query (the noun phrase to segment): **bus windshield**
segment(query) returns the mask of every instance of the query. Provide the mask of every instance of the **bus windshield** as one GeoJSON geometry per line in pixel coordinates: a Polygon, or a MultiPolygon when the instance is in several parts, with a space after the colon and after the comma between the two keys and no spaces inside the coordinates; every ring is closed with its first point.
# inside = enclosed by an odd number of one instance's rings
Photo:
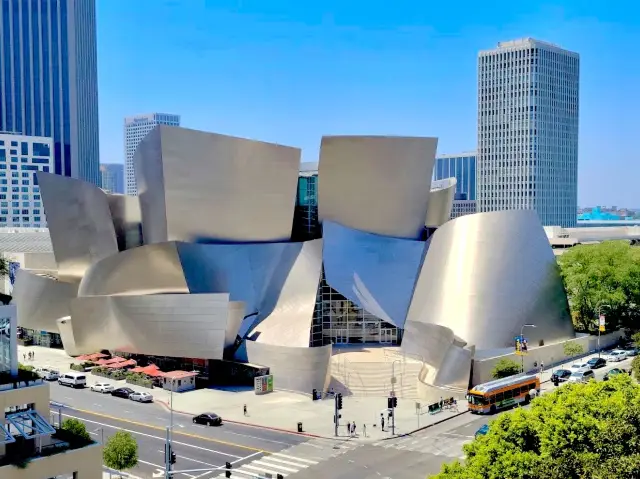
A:
{"type": "Polygon", "coordinates": [[[476,405],[485,405],[487,404],[487,400],[483,397],[479,395],[475,395],[471,394],[468,396],[468,400],[469,404],[476,405]]]}

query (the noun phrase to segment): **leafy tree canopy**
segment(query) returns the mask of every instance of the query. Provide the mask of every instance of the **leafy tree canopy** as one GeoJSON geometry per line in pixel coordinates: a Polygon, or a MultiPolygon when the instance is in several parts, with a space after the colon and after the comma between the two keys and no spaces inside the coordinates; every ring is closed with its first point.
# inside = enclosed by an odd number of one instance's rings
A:
{"type": "Polygon", "coordinates": [[[581,331],[597,331],[596,317],[600,311],[607,316],[607,331],[623,327],[640,331],[640,248],[629,246],[627,241],[609,241],[591,245],[576,245],[557,258],[569,300],[575,327],[581,331]]]}
{"type": "Polygon", "coordinates": [[[529,409],[519,409],[501,416],[491,422],[488,434],[477,438],[471,443],[464,446],[467,457],[463,463],[457,462],[443,466],[442,471],[433,479],[585,479],[640,478],[640,386],[627,375],[619,375],[606,382],[591,381],[586,384],[567,384],[534,400],[529,409]]]}
{"type": "Polygon", "coordinates": [[[87,432],[85,424],[79,420],[74,418],[66,418],[62,423],[62,429],[68,431],[81,438],[87,441],[91,441],[90,434],[87,432]]]}
{"type": "Polygon", "coordinates": [[[571,357],[576,356],[583,353],[584,351],[582,344],[567,341],[563,345],[563,351],[566,356],[571,357]]]}
{"type": "Polygon", "coordinates": [[[507,358],[503,358],[497,362],[492,370],[491,374],[494,379],[498,379],[510,376],[517,374],[521,372],[521,365],[516,362],[512,360],[507,358]]]}
{"type": "Polygon", "coordinates": [[[135,467],[138,462],[138,444],[130,433],[123,431],[118,431],[106,441],[103,451],[103,458],[105,466],[118,471],[124,471],[135,467]]]}

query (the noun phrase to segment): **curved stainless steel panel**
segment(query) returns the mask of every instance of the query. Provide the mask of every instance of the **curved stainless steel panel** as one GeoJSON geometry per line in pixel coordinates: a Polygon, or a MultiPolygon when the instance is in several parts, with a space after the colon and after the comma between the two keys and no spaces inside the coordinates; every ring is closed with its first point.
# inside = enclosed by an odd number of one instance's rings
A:
{"type": "Polygon", "coordinates": [[[525,328],[525,335],[533,347],[541,340],[552,342],[574,337],[567,300],[554,255],[535,211],[527,210],[512,210],[474,214],[454,219],[440,227],[432,237],[429,249],[424,261],[409,311],[408,321],[438,324],[451,328],[455,335],[480,350],[512,346],[514,337],[520,334],[522,325],[531,323],[537,328],[525,328]]]}
{"type": "Polygon", "coordinates": [[[310,395],[313,389],[320,391],[326,390],[329,384],[331,373],[330,369],[332,346],[328,345],[320,347],[291,347],[269,344],[247,340],[246,346],[248,361],[253,364],[263,365],[269,367],[270,373],[274,375],[274,388],[302,392],[310,395]]]}
{"type": "Polygon", "coordinates": [[[310,342],[310,336],[314,310],[322,266],[322,239],[304,242],[300,251],[278,291],[274,289],[272,293],[267,296],[272,301],[276,301],[274,306],[266,307],[271,310],[267,317],[263,320],[248,335],[257,342],[290,347],[308,347],[310,342]]]}
{"type": "Polygon", "coordinates": [[[71,303],[71,322],[77,350],[81,354],[103,349],[114,349],[141,354],[208,359],[222,359],[226,336],[236,337],[230,328],[237,325],[236,317],[243,315],[244,305],[238,302],[229,302],[227,294],[202,294],[198,295],[176,294],[137,296],[98,296],[78,298],[71,303]]]}
{"type": "Polygon", "coordinates": [[[166,243],[142,246],[124,251],[95,263],[88,269],[80,284],[78,292],[78,297],[93,296],[154,294],[169,293],[189,293],[189,289],[185,278],[176,243],[166,243]]]}
{"type": "MultiPolygon", "coordinates": [[[[319,265],[315,273],[305,266],[310,259],[309,253],[318,245],[318,241],[303,243],[225,244],[206,244],[178,243],[178,251],[189,289],[191,293],[229,293],[232,301],[243,301],[246,306],[246,317],[239,332],[242,337],[253,327],[272,314],[282,315],[284,305],[292,306],[291,300],[302,312],[313,306],[308,303],[309,293],[307,285],[315,280],[314,295],[319,281],[320,274],[319,265]],[[308,272],[313,276],[304,279],[295,272],[302,270],[308,272]],[[296,283],[300,289],[292,288],[296,283]]],[[[307,321],[307,315],[296,320],[307,321]]],[[[316,304],[313,296],[312,304],[316,304]]]]}
{"type": "Polygon", "coordinates": [[[115,230],[119,250],[122,251],[142,245],[142,227],[140,205],[137,197],[118,194],[107,194],[108,202],[115,230]]]}
{"type": "Polygon", "coordinates": [[[323,226],[324,252],[323,250],[325,278],[327,283],[334,289],[370,313],[399,327],[403,327],[426,248],[426,242],[387,237],[354,230],[325,219],[323,226]]]}
{"type": "Polygon", "coordinates": [[[289,240],[291,236],[301,150],[295,148],[165,125],[155,128],[138,146],[134,159],[143,223],[143,237],[146,244],[173,240],[192,241],[210,240],[236,242],[261,242],[289,240]]]}
{"type": "Polygon", "coordinates": [[[388,236],[407,238],[418,238],[423,230],[427,211],[432,173],[438,138],[355,136],[326,136],[322,138],[319,164],[318,211],[320,221],[330,220],[356,230],[388,236]]]}
{"type": "Polygon", "coordinates": [[[70,356],[74,357],[80,355],[76,347],[71,322],[71,316],[67,316],[56,320],[57,329],[60,336],[65,353],[70,356]]]}
{"type": "Polygon", "coordinates": [[[12,295],[12,304],[17,304],[17,315],[18,325],[22,327],[37,330],[58,333],[57,320],[70,314],[70,302],[77,296],[78,284],[59,281],[43,276],[38,276],[25,270],[18,269],[12,295]]]}
{"type": "Polygon", "coordinates": [[[37,174],[51,239],[58,268],[58,278],[67,281],[79,281],[89,267],[95,262],[117,253],[118,247],[106,193],[92,184],[60,175],[38,172],[37,174]]]}
{"type": "Polygon", "coordinates": [[[446,179],[434,181],[431,186],[431,190],[429,196],[429,200],[426,218],[425,222],[425,226],[432,228],[440,227],[450,219],[455,195],[457,182],[456,178],[448,178],[446,179]]]}

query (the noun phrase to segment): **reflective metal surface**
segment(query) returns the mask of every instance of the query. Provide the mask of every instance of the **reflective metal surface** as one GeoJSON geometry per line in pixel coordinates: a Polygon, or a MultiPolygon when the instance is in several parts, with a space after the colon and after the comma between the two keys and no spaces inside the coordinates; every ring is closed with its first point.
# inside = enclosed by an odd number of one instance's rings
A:
{"type": "Polygon", "coordinates": [[[53,174],[38,172],[37,174],[51,239],[58,268],[58,278],[67,281],[79,281],[89,267],[95,262],[117,253],[118,247],[106,193],[95,185],[75,179],[53,174]]]}
{"type": "Polygon", "coordinates": [[[421,241],[393,238],[362,232],[345,227],[326,219],[323,223],[324,251],[324,268],[326,282],[334,289],[370,313],[399,327],[403,327],[427,244],[421,241]]]}
{"type": "Polygon", "coordinates": [[[564,290],[552,250],[535,211],[527,209],[474,214],[455,219],[440,227],[432,237],[429,249],[424,261],[409,311],[408,321],[437,324],[450,328],[457,337],[480,350],[512,346],[515,336],[519,335],[523,324],[532,323],[537,328],[526,328],[526,336],[532,346],[543,340],[548,343],[573,337],[574,333],[564,290]]]}
{"type": "Polygon", "coordinates": [[[16,279],[12,294],[12,304],[17,305],[17,313],[18,325],[22,327],[37,330],[58,333],[57,319],[70,315],[69,307],[70,301],[77,296],[78,284],[59,281],[46,277],[36,275],[26,270],[19,269],[16,274],[16,279]]]}
{"type": "Polygon", "coordinates": [[[161,294],[163,295],[82,297],[71,302],[71,320],[76,349],[81,355],[103,349],[115,349],[142,354],[211,359],[222,359],[226,338],[235,336],[238,332],[232,330],[238,323],[237,318],[244,313],[244,305],[239,302],[230,302],[228,294],[161,294]]]}
{"type": "Polygon", "coordinates": [[[247,340],[246,347],[248,361],[253,364],[268,366],[270,370],[270,374],[274,374],[274,388],[296,391],[310,394],[314,388],[320,391],[327,390],[330,379],[330,368],[332,349],[331,345],[319,347],[291,347],[269,344],[247,340]]]}
{"type": "Polygon", "coordinates": [[[322,266],[322,240],[313,240],[302,244],[301,249],[282,284],[268,295],[267,300],[270,304],[266,305],[265,310],[270,311],[266,317],[260,320],[258,325],[249,333],[249,337],[260,343],[264,343],[272,345],[292,347],[308,347],[310,342],[310,334],[314,310],[322,266]]]}
{"type": "Polygon", "coordinates": [[[431,184],[431,190],[429,196],[429,200],[425,224],[426,227],[436,228],[444,224],[450,219],[455,195],[457,182],[456,178],[449,178],[435,181],[431,184]]]}
{"type": "Polygon", "coordinates": [[[115,230],[119,250],[122,251],[142,245],[142,224],[140,206],[138,198],[134,196],[130,196],[119,194],[107,194],[108,202],[115,230]]]}
{"type": "Polygon", "coordinates": [[[357,230],[388,236],[406,238],[418,238],[422,232],[427,212],[431,180],[438,138],[355,136],[326,136],[322,138],[319,164],[318,213],[321,221],[329,220],[357,230]]]}
{"type": "Polygon", "coordinates": [[[95,263],[88,269],[80,284],[77,296],[139,295],[146,294],[189,293],[178,251],[175,241],[161,244],[147,245],[124,251],[95,263]]]}
{"type": "Polygon", "coordinates": [[[60,335],[64,350],[66,354],[73,357],[81,354],[76,347],[76,345],[71,322],[71,316],[67,316],[56,320],[57,329],[60,335]]]}
{"type": "Polygon", "coordinates": [[[300,160],[300,150],[296,148],[176,127],[162,125],[153,130],[138,146],[134,159],[143,223],[143,237],[146,244],[173,240],[192,241],[259,242],[290,240],[300,160]]]}

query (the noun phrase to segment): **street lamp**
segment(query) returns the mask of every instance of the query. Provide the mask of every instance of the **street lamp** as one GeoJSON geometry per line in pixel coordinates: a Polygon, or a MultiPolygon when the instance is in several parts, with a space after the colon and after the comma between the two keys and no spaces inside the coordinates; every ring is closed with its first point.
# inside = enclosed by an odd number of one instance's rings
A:
{"type": "Polygon", "coordinates": [[[601,351],[600,350],[600,339],[601,329],[599,321],[601,314],[602,307],[605,306],[611,309],[611,305],[607,304],[599,304],[597,309],[598,315],[597,321],[598,331],[597,347],[598,351],[598,357],[600,358],[601,351]]]}
{"type": "MultiPolygon", "coordinates": [[[[534,324],[524,323],[521,328],[521,332],[520,336],[521,342],[524,338],[523,337],[523,331],[525,327],[537,328],[535,327],[538,327],[534,324]]],[[[523,374],[524,372],[524,356],[522,353],[522,349],[521,352],[521,367],[523,374]]]]}

